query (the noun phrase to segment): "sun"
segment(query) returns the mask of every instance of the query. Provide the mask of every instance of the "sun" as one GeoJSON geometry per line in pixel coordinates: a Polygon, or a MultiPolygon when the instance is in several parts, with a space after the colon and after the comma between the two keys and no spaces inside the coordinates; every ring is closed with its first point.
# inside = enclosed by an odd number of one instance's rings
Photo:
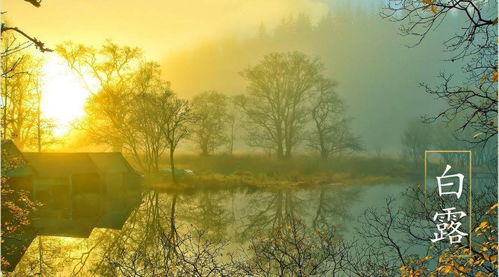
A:
{"type": "Polygon", "coordinates": [[[71,123],[85,115],[84,106],[87,99],[91,94],[85,87],[78,75],[72,71],[62,58],[54,54],[47,57],[42,69],[42,96],[41,109],[44,117],[54,120],[56,125],[54,132],[55,136],[60,137],[66,134],[71,128],[71,123]]]}

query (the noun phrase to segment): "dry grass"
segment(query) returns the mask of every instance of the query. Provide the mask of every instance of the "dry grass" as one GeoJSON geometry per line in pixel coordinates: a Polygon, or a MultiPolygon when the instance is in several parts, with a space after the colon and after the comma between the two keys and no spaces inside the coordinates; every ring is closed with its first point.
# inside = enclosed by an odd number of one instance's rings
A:
{"type": "MultiPolygon", "coordinates": [[[[176,163],[178,168],[189,169],[193,170],[195,174],[191,176],[179,176],[177,185],[173,185],[167,176],[160,181],[150,182],[149,187],[158,188],[174,188],[178,189],[201,188],[221,188],[245,186],[258,187],[267,187],[301,186],[306,187],[336,184],[362,184],[399,183],[410,180],[415,175],[409,164],[394,158],[376,157],[343,156],[327,161],[323,161],[314,157],[304,156],[295,157],[290,160],[282,161],[262,156],[250,155],[235,155],[231,156],[225,155],[203,157],[192,155],[177,156],[176,163]]],[[[161,164],[161,168],[168,167],[168,162],[161,164]]]]}

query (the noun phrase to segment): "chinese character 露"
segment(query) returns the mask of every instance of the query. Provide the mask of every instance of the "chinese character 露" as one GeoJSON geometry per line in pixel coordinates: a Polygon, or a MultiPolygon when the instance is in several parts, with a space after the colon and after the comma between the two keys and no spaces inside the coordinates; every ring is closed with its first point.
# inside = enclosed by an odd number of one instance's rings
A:
{"type": "Polygon", "coordinates": [[[443,209],[444,213],[435,213],[433,220],[435,222],[441,222],[436,225],[439,233],[434,233],[435,238],[430,240],[433,242],[436,242],[444,239],[448,237],[451,244],[460,243],[463,236],[467,236],[467,234],[458,230],[461,224],[458,220],[467,215],[463,211],[456,212],[452,212],[457,208],[453,207],[449,208],[443,209]]]}

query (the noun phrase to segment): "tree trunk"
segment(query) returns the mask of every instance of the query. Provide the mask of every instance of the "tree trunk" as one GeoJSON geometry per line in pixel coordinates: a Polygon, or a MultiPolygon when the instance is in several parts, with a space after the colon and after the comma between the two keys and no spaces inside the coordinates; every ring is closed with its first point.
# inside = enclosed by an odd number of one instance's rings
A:
{"type": "Polygon", "coordinates": [[[318,130],[319,142],[321,158],[324,160],[327,160],[329,155],[329,152],[326,146],[324,139],[325,136],[323,131],[317,121],[316,122],[316,126],[318,130]]]}
{"type": "Polygon", "coordinates": [[[322,149],[321,152],[321,156],[322,160],[326,161],[327,159],[328,161],[328,151],[326,149],[322,149]]]}
{"type": "Polygon", "coordinates": [[[202,138],[200,141],[201,155],[204,156],[208,156],[210,154],[209,151],[209,139],[205,137],[206,138],[202,138]]]}
{"type": "Polygon", "coordinates": [[[321,154],[321,158],[324,160],[328,160],[329,152],[324,142],[323,136],[321,134],[320,139],[320,144],[321,154]]]}
{"type": "Polygon", "coordinates": [[[4,89],[4,94],[5,94],[3,106],[3,110],[2,127],[3,127],[2,132],[2,139],[5,140],[7,139],[7,135],[6,137],[7,131],[7,117],[8,101],[7,92],[8,94],[7,87],[7,78],[5,78],[4,83],[5,84],[4,89]]]}
{"type": "Polygon", "coordinates": [[[37,111],[37,138],[38,152],[41,152],[41,147],[42,149],[41,142],[41,103],[41,93],[40,91],[38,96],[37,111]]]}
{"type": "Polygon", "coordinates": [[[277,156],[279,160],[283,160],[284,158],[284,153],[283,148],[281,143],[278,144],[277,152],[277,156]]]}
{"type": "Polygon", "coordinates": [[[232,123],[231,128],[231,132],[229,148],[229,153],[232,157],[233,153],[234,141],[234,123],[232,123]]]}
{"type": "Polygon", "coordinates": [[[208,156],[209,154],[208,148],[206,144],[203,144],[202,149],[201,148],[202,152],[201,155],[204,156],[208,156]]]}
{"type": "Polygon", "coordinates": [[[168,250],[168,259],[170,258],[171,254],[171,253],[176,254],[177,254],[176,244],[177,246],[176,239],[177,232],[176,227],[175,220],[176,204],[177,196],[176,193],[173,197],[171,206],[170,217],[170,240],[169,242],[171,246],[168,250]]]}
{"type": "Polygon", "coordinates": [[[290,149],[286,149],[285,155],[284,159],[287,160],[291,159],[291,151],[290,149]]]}
{"type": "Polygon", "coordinates": [[[170,166],[172,178],[172,181],[175,185],[177,182],[175,174],[174,156],[174,151],[175,151],[174,147],[170,147],[169,155],[170,161],[170,166]]]}

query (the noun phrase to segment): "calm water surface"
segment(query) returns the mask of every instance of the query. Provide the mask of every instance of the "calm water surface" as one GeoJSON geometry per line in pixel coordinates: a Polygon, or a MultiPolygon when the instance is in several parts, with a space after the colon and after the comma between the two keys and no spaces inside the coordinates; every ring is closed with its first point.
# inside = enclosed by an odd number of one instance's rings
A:
{"type": "MultiPolygon", "coordinates": [[[[98,218],[81,216],[56,224],[47,220],[42,233],[34,238],[14,270],[14,276],[69,276],[73,275],[92,276],[99,275],[99,269],[111,261],[133,260],[152,245],[164,245],[164,239],[174,233],[178,240],[182,240],[195,230],[197,234],[202,233],[204,239],[223,243],[224,251],[236,253],[245,247],[250,239],[257,231],[266,230],[278,226],[288,218],[293,218],[301,221],[312,230],[316,226],[329,226],[336,229],[339,236],[347,239],[352,237],[365,209],[372,207],[381,207],[386,197],[390,195],[397,196],[409,186],[392,184],[386,185],[327,186],[322,188],[306,189],[297,188],[287,189],[259,189],[241,188],[226,190],[201,190],[176,194],[152,191],[144,192],[140,200],[131,206],[113,209],[98,218]]],[[[114,206],[119,206],[119,200],[112,200],[114,206]]],[[[92,205],[88,204],[82,208],[92,210],[92,205]]]]}

